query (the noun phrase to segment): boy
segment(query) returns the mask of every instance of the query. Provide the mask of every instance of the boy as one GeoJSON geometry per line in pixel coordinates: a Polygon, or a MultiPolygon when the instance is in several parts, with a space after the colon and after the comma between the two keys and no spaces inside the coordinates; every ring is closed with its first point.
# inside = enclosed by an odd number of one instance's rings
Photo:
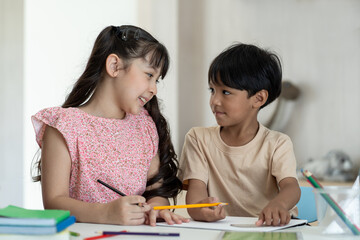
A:
{"type": "Polygon", "coordinates": [[[291,215],[297,216],[297,210],[295,206],[300,197],[300,190],[296,175],[296,161],[291,140],[285,134],[268,129],[258,122],[257,117],[259,110],[273,101],[280,95],[282,74],[280,60],[275,54],[252,45],[236,44],[227,49],[214,59],[209,69],[208,78],[210,93],[210,105],[219,126],[206,128],[202,127],[193,128],[187,133],[180,161],[181,177],[184,182],[188,182],[188,189],[186,200],[188,204],[195,203],[216,202],[220,200],[230,204],[224,207],[220,205],[214,208],[198,208],[188,209],[188,213],[194,220],[207,221],[215,221],[225,218],[225,215],[259,217],[255,225],[284,225],[290,222],[291,215]]]}

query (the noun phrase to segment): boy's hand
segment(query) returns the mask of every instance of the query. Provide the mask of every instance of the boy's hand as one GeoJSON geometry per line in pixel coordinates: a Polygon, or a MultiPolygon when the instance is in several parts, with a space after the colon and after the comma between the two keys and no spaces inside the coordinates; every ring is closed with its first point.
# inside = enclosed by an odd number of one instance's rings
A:
{"type": "Polygon", "coordinates": [[[190,220],[186,218],[168,210],[167,209],[163,210],[157,210],[151,209],[151,210],[147,212],[147,216],[145,221],[145,225],[146,224],[153,226],[156,226],[156,222],[157,218],[160,218],[166,221],[167,224],[171,225],[176,224],[180,224],[184,222],[189,222],[190,220]]]}
{"type": "MultiPolygon", "coordinates": [[[[209,207],[199,208],[189,208],[188,210],[189,214],[193,217],[194,220],[202,221],[211,222],[217,221],[225,218],[226,216],[224,207],[221,205],[219,205],[214,207],[208,208],[209,207]]],[[[199,203],[214,203],[218,202],[218,199],[214,197],[208,197],[198,202],[199,203]]]]}
{"type": "Polygon", "coordinates": [[[288,210],[284,208],[281,204],[276,201],[271,201],[262,211],[259,216],[259,217],[258,221],[254,224],[256,224],[256,226],[261,226],[264,224],[268,226],[282,226],[288,224],[290,220],[290,214],[288,210]]]}

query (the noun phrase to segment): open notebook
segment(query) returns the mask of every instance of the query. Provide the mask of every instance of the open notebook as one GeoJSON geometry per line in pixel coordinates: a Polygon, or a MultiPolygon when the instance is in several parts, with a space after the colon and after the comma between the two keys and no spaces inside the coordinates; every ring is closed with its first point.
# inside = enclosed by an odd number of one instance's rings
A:
{"type": "Polygon", "coordinates": [[[280,226],[263,226],[259,227],[255,226],[255,222],[259,219],[255,217],[240,217],[228,216],[224,219],[216,222],[204,222],[196,221],[192,220],[188,223],[169,225],[166,223],[157,223],[157,226],[179,227],[184,228],[192,228],[214,230],[228,231],[249,232],[265,232],[288,228],[307,224],[307,220],[303,220],[291,219],[288,225],[280,226]]]}

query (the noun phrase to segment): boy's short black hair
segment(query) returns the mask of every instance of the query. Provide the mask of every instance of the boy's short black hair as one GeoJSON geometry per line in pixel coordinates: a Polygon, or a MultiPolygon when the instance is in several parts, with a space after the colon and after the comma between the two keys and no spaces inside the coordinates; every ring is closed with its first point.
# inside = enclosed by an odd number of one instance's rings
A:
{"type": "Polygon", "coordinates": [[[265,104],[260,108],[264,107],[273,101],[280,95],[281,91],[282,72],[280,60],[276,54],[253,45],[249,45],[240,43],[237,43],[224,50],[223,52],[214,59],[210,66],[208,74],[208,82],[211,83],[218,84],[222,83],[228,87],[247,91],[250,98],[259,91],[264,89],[268,91],[268,98],[265,104]]]}

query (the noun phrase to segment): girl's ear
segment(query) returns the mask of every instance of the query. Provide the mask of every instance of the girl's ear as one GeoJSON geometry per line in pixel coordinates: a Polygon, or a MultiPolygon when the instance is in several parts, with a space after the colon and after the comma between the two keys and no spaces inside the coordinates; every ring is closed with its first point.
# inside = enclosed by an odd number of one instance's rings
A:
{"type": "Polygon", "coordinates": [[[117,76],[122,68],[122,66],[123,64],[121,59],[115,54],[111,54],[107,57],[106,62],[106,71],[109,76],[113,77],[117,77],[117,76]]]}
{"type": "Polygon", "coordinates": [[[253,99],[253,107],[255,108],[259,108],[266,103],[266,102],[268,98],[268,91],[263,89],[263,90],[258,91],[253,97],[252,95],[253,99]]]}

